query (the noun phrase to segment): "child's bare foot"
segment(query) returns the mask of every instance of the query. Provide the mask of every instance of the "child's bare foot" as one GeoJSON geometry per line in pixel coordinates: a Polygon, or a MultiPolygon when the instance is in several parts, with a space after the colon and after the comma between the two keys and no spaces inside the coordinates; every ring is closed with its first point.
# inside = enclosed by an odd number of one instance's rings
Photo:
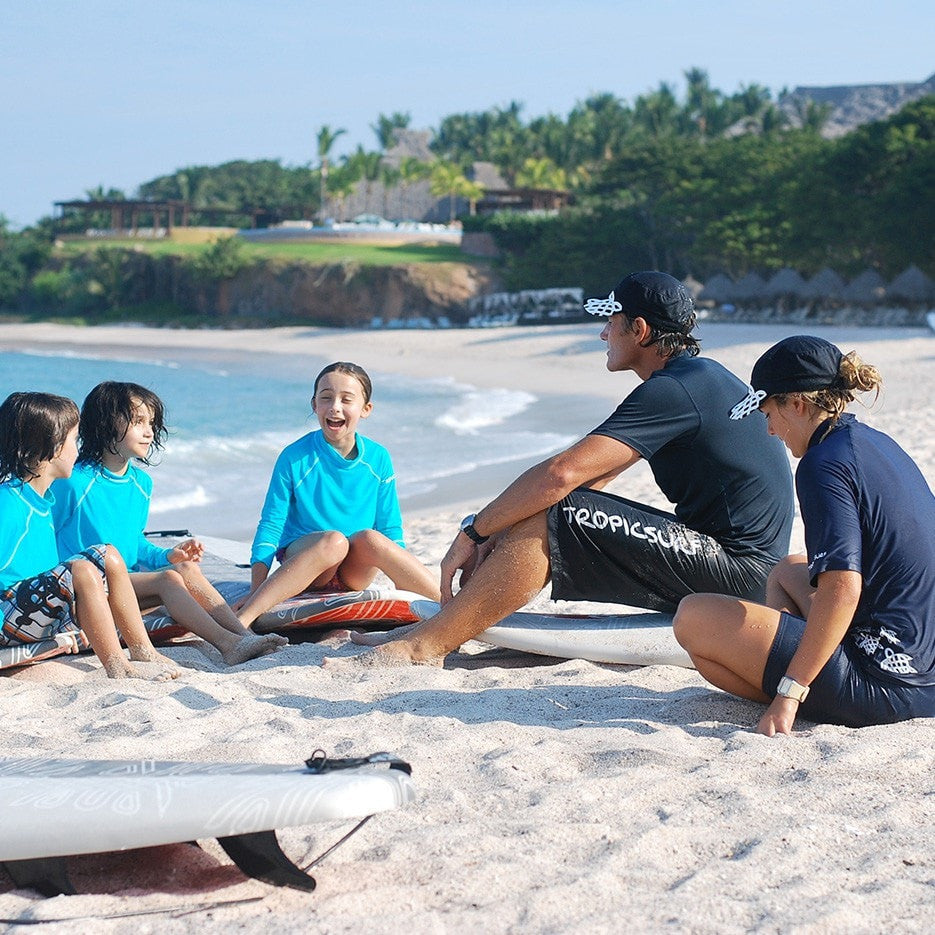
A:
{"type": "Polygon", "coordinates": [[[130,660],[137,662],[158,663],[167,674],[164,678],[156,679],[154,680],[163,680],[166,678],[177,678],[180,673],[174,661],[156,651],[154,647],[143,645],[134,645],[128,647],[129,651],[130,660]]]}
{"type": "Polygon", "coordinates": [[[108,678],[114,679],[139,677],[140,673],[127,659],[122,653],[101,659],[102,665],[106,673],[108,678]]]}
{"type": "Polygon", "coordinates": [[[242,637],[236,644],[226,651],[221,651],[224,662],[228,665],[237,665],[252,659],[264,656],[279,650],[289,643],[287,639],[276,634],[259,635],[251,632],[242,637]]]}

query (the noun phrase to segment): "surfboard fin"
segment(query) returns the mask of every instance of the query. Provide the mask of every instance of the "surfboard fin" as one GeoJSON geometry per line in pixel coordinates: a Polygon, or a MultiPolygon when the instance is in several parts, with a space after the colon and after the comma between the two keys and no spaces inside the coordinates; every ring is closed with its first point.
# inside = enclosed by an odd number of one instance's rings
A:
{"type": "Polygon", "coordinates": [[[65,858],[60,856],[41,858],[5,861],[2,865],[17,888],[31,889],[46,897],[54,897],[60,895],[76,895],[76,891],[68,877],[65,858]]]}
{"type": "Polygon", "coordinates": [[[315,889],[316,885],[315,879],[303,871],[284,854],[273,830],[217,838],[218,842],[234,863],[245,875],[275,886],[285,886],[309,892],[315,889]]]}

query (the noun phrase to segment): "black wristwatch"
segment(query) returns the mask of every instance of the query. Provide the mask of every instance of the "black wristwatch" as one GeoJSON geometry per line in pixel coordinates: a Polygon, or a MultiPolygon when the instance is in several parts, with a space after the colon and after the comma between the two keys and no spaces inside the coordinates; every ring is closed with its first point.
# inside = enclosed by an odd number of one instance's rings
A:
{"type": "Polygon", "coordinates": [[[460,528],[475,544],[479,545],[485,543],[489,538],[489,536],[484,536],[478,533],[474,526],[475,514],[469,514],[461,521],[460,528]]]}

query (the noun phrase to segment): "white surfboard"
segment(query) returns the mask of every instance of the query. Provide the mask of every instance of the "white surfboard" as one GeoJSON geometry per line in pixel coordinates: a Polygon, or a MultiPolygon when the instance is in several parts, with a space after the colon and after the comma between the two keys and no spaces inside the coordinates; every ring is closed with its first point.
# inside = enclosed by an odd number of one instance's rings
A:
{"type": "MultiPolygon", "coordinates": [[[[477,639],[502,648],[561,658],[630,665],[675,665],[688,668],[695,668],[689,656],[676,640],[672,628],[672,615],[652,612],[641,612],[618,615],[566,615],[519,611],[478,635],[477,639]]],[[[424,599],[411,605],[421,619],[428,619],[439,611],[439,603],[424,599]]]]}
{"type": "Polygon", "coordinates": [[[386,754],[377,754],[342,767],[349,761],[325,762],[325,771],[282,765],[137,761],[101,761],[54,759],[0,760],[0,858],[14,877],[38,864],[47,871],[49,858],[216,838],[243,871],[273,883],[311,889],[315,883],[285,858],[275,841],[275,829],[372,815],[412,802],[416,796],[406,765],[386,754]],[[257,863],[256,842],[262,853],[259,869],[257,863]]]}
{"type": "Polygon", "coordinates": [[[597,662],[633,665],[672,665],[694,668],[689,655],[678,643],[672,631],[672,615],[651,612],[620,615],[565,615],[518,612],[480,634],[479,639],[500,647],[555,657],[581,659],[597,662]]]}

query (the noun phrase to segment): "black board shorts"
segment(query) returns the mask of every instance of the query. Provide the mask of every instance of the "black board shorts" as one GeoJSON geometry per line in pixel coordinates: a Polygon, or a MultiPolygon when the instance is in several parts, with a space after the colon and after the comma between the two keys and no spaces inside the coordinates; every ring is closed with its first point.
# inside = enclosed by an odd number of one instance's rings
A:
{"type": "MultiPolygon", "coordinates": [[[[917,717],[935,717],[935,685],[926,686],[884,681],[874,677],[859,665],[860,650],[846,638],[839,646],[811,684],[808,696],[799,708],[799,716],[812,721],[857,727],[897,722],[917,717]]],[[[769,697],[775,697],[779,681],[785,673],[805,631],[806,621],[791,614],[781,612],[779,625],[767,660],[761,688],[769,697]]]]}
{"type": "Polygon", "coordinates": [[[718,593],[758,602],[764,601],[766,579],[775,562],[761,557],[730,555],[716,540],[684,525],[673,515],[596,489],[578,488],[548,510],[548,527],[553,599],[621,603],[672,614],[682,598],[691,593],[718,593]]]}

